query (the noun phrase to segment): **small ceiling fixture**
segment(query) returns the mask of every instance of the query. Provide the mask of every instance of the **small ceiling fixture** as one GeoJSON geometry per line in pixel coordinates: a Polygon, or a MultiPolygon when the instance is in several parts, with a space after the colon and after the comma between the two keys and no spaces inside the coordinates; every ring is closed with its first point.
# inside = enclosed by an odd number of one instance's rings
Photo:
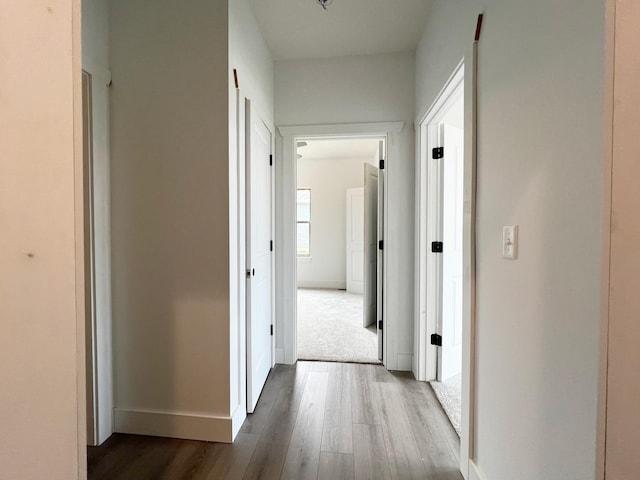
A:
{"type": "Polygon", "coordinates": [[[331,5],[332,4],[334,0],[316,0],[319,5],[321,5],[324,10],[327,10],[327,7],[331,5]]]}

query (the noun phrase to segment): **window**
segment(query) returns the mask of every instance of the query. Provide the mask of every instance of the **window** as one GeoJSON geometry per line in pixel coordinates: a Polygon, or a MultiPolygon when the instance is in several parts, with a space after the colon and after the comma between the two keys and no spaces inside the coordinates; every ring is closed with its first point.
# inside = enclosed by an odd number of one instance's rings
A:
{"type": "Polygon", "coordinates": [[[311,189],[297,189],[297,255],[300,257],[310,257],[310,203],[311,189]]]}

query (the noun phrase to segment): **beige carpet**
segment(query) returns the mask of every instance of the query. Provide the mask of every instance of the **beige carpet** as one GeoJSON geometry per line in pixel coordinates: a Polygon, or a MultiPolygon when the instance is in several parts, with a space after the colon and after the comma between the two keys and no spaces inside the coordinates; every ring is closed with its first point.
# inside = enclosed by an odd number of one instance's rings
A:
{"type": "Polygon", "coordinates": [[[461,433],[461,375],[459,374],[443,382],[433,381],[430,383],[437,397],[456,432],[460,437],[461,433]]]}
{"type": "Polygon", "coordinates": [[[326,290],[298,289],[298,314],[297,318],[298,332],[298,359],[303,360],[315,360],[349,362],[366,363],[379,363],[377,356],[377,335],[374,324],[368,328],[362,327],[363,319],[363,296],[336,290],[326,290]]]}

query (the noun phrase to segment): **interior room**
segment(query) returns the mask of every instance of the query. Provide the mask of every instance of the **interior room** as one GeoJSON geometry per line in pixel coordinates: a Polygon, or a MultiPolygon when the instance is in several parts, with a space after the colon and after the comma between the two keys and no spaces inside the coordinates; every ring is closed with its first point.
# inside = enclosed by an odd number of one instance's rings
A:
{"type": "MultiPolygon", "coordinates": [[[[365,281],[365,243],[370,238],[365,233],[365,181],[367,168],[375,170],[376,177],[379,164],[379,139],[335,139],[298,141],[297,146],[297,316],[298,359],[303,360],[316,360],[379,363],[375,314],[365,317],[364,298],[365,288],[376,284],[376,274],[365,281]]],[[[374,200],[377,221],[377,182],[376,197],[369,200],[369,206],[374,200]]],[[[374,228],[375,237],[368,242],[377,243],[377,232],[374,228]]]]}

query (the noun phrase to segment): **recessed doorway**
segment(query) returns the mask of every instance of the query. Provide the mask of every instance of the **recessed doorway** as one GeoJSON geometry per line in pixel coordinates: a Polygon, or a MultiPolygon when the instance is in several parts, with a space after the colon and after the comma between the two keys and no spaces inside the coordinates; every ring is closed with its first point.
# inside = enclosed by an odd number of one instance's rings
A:
{"type": "Polygon", "coordinates": [[[369,363],[381,363],[382,357],[381,307],[379,312],[378,292],[381,288],[382,276],[379,271],[382,266],[380,243],[383,238],[384,167],[385,143],[382,138],[307,138],[297,140],[296,236],[297,284],[297,350],[299,359],[369,363]]]}
{"type": "Polygon", "coordinates": [[[430,383],[465,448],[469,440],[470,369],[465,360],[470,358],[468,340],[472,278],[471,264],[473,215],[473,150],[469,134],[473,132],[473,119],[468,108],[473,100],[472,83],[465,83],[465,63],[461,62],[428,112],[417,122],[419,139],[418,186],[418,255],[416,323],[419,345],[418,378],[430,383]],[[468,336],[465,344],[465,327],[468,336]]]}

